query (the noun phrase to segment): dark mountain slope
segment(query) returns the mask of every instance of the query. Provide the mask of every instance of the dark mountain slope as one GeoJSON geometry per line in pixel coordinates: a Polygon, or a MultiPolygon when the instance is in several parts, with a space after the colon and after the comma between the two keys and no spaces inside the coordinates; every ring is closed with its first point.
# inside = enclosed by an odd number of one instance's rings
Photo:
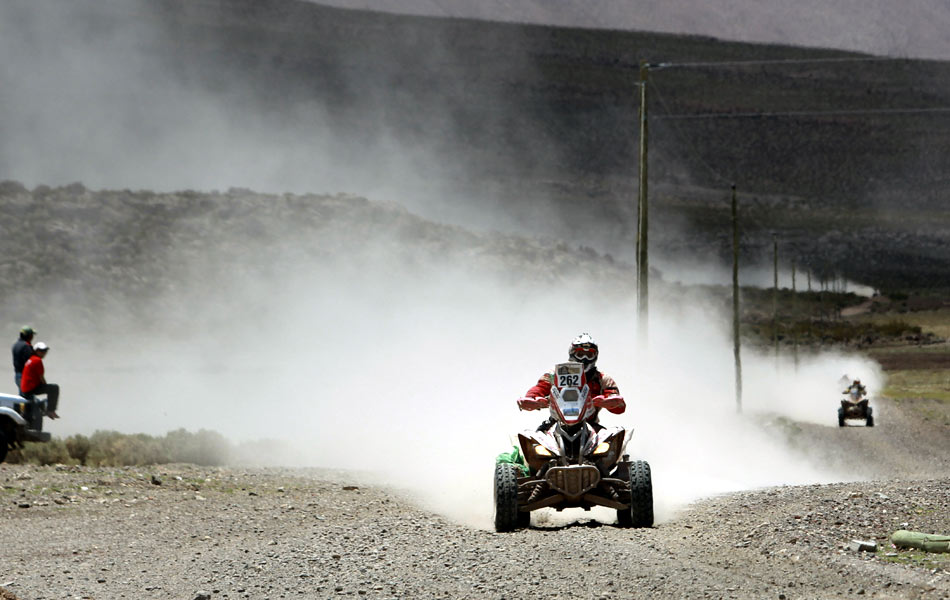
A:
{"type": "MultiPolygon", "coordinates": [[[[652,242],[659,251],[729,255],[721,226],[730,184],[737,183],[745,203],[744,241],[751,262],[766,254],[776,231],[798,263],[817,271],[835,271],[877,287],[935,285],[935,274],[950,266],[950,256],[939,250],[948,228],[940,209],[950,188],[950,112],[930,110],[950,107],[950,64],[932,61],[881,61],[837,51],[725,42],[705,37],[576,29],[402,16],[336,9],[294,0],[213,0],[136,2],[78,0],[11,4],[28,23],[38,7],[70,16],[70,29],[85,40],[112,39],[120,32],[137,33],[115,49],[146,58],[147,77],[119,72],[115,90],[130,89],[116,116],[122,126],[105,149],[89,148],[106,165],[164,134],[180,118],[199,137],[209,111],[231,129],[279,131],[276,141],[296,151],[294,176],[312,165],[334,174],[353,169],[347,178],[323,182],[323,189],[350,191],[368,177],[414,210],[448,221],[559,236],[623,256],[632,249],[637,156],[638,64],[642,60],[669,65],[650,72],[650,168],[655,224],[652,242]],[[386,160],[406,162],[423,185],[438,185],[434,206],[398,188],[405,172],[386,174],[386,160]],[[861,244],[841,252],[841,261],[828,261],[852,215],[862,215],[861,244]],[[165,88],[202,94],[209,106],[194,107],[160,96],[165,88]],[[295,149],[325,142],[328,154],[308,162],[295,149]],[[928,215],[909,241],[904,216],[928,215]],[[920,256],[921,271],[907,270],[907,256],[920,256]],[[895,248],[895,235],[910,243],[895,248]],[[914,244],[923,239],[924,255],[914,244]]],[[[0,122],[0,138],[22,141],[0,154],[0,176],[16,180],[31,146],[18,131],[22,118],[0,122]]],[[[59,32],[38,27],[28,44],[55,48],[59,32]]],[[[210,152],[199,154],[212,171],[229,172],[210,152]]],[[[265,152],[256,163],[286,162],[265,152]]],[[[240,185],[222,175],[218,186],[240,185]]],[[[42,113],[39,121],[55,127],[42,113]]]]}

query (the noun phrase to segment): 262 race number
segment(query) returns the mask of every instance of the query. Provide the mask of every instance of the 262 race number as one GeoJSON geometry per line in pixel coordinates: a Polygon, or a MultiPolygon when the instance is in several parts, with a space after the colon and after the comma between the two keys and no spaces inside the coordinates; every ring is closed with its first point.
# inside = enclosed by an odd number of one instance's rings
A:
{"type": "Polygon", "coordinates": [[[574,387],[579,386],[580,382],[580,375],[559,375],[559,387],[574,387]]]}

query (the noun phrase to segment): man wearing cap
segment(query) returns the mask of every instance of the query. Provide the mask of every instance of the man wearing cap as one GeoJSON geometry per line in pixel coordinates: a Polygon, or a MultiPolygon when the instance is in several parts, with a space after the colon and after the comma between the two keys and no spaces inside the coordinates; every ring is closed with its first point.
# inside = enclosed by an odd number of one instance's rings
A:
{"type": "Polygon", "coordinates": [[[43,361],[49,350],[49,346],[43,342],[38,342],[33,349],[34,353],[25,364],[20,384],[21,396],[33,401],[36,394],[47,394],[47,405],[46,416],[52,419],[58,418],[56,411],[58,405],[59,385],[46,382],[43,361]]]}
{"type": "Polygon", "coordinates": [[[19,391],[23,370],[26,363],[33,354],[32,340],[36,332],[31,326],[28,325],[21,328],[18,339],[12,347],[13,363],[15,374],[15,381],[19,391]]]}

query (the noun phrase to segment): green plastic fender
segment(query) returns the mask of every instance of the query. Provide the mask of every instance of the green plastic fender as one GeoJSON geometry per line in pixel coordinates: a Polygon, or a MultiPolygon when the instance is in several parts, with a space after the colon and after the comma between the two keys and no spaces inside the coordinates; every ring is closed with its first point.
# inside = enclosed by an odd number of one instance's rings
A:
{"type": "Polygon", "coordinates": [[[496,458],[496,464],[501,463],[508,463],[513,464],[518,467],[522,474],[522,476],[527,476],[529,473],[529,468],[523,456],[522,456],[518,447],[513,446],[512,452],[499,454],[496,458]]]}

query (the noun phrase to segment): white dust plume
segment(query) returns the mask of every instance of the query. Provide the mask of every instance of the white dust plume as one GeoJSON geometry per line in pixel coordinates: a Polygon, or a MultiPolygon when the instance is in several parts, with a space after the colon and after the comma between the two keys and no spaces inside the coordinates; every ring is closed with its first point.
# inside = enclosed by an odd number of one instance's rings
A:
{"type": "Polygon", "coordinates": [[[62,418],[49,428],[57,435],[106,429],[157,434],[176,428],[216,430],[235,441],[273,439],[295,449],[295,454],[257,458],[261,462],[340,468],[363,472],[376,482],[408,490],[426,507],[473,526],[490,527],[492,510],[492,472],[495,455],[511,449],[511,438],[518,430],[535,427],[546,415],[518,411],[514,402],[553,364],[565,359],[570,338],[583,331],[591,331],[602,347],[599,367],[617,380],[629,408],[622,416],[605,415],[604,422],[634,428],[629,454],[652,464],[657,519],[662,523],[694,499],[722,492],[763,486],[834,481],[850,477],[809,463],[760,426],[760,413],[833,426],[839,379],[843,373],[862,378],[872,391],[882,382],[871,361],[835,353],[800,357],[799,366],[748,350],[743,354],[744,415],[736,415],[732,345],[720,316],[705,307],[656,302],[649,327],[649,356],[639,354],[633,300],[598,292],[589,279],[570,278],[542,286],[520,284],[517,262],[507,281],[432,257],[414,266],[394,264],[381,250],[371,264],[293,264],[269,281],[246,279],[238,272],[223,271],[202,302],[194,304],[192,325],[161,338],[114,330],[99,340],[64,339],[47,362],[63,386],[62,418]]]}

